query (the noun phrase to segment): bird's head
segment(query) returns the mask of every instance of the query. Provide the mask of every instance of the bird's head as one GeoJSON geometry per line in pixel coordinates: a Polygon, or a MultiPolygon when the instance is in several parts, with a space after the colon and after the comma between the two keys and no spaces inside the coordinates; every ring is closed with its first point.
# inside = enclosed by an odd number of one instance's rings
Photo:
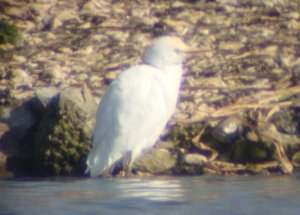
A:
{"type": "Polygon", "coordinates": [[[183,41],[179,38],[174,36],[163,36],[157,38],[153,40],[149,46],[145,49],[144,56],[144,63],[161,69],[167,66],[180,65],[182,64],[186,57],[186,54],[191,51],[193,51],[196,49],[192,49],[185,45],[183,41]]]}
{"type": "Polygon", "coordinates": [[[144,56],[144,63],[148,64],[155,67],[160,68],[165,66],[176,65],[181,65],[183,62],[185,58],[185,52],[186,46],[182,40],[177,37],[169,36],[165,36],[154,39],[149,46],[145,49],[144,56]]]}

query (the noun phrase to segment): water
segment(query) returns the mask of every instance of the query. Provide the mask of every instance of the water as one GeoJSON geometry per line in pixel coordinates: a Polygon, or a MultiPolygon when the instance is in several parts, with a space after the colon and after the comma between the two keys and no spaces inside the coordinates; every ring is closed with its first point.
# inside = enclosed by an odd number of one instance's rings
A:
{"type": "Polygon", "coordinates": [[[29,180],[6,180],[0,181],[0,214],[11,215],[59,214],[68,215],[85,214],[94,215],[103,215],[120,214],[125,215],[140,214],[144,215],[157,214],[181,214],[238,215],[250,214],[295,215],[300,215],[300,176],[252,177],[202,177],[165,177],[122,179],[71,179],[67,178],[57,179],[29,180]]]}

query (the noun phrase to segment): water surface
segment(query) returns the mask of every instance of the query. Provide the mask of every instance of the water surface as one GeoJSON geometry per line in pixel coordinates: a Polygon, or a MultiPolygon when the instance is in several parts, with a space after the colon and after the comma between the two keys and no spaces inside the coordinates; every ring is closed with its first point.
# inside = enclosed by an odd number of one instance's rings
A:
{"type": "Polygon", "coordinates": [[[4,180],[0,181],[0,214],[12,215],[25,214],[31,215],[40,214],[62,214],[66,215],[87,214],[102,214],[106,215],[115,214],[129,215],[136,214],[148,215],[153,214],[183,214],[236,215],[250,214],[295,215],[300,215],[300,176],[253,177],[245,177],[241,176],[235,177],[208,177],[200,176],[198,177],[165,177],[122,179],[115,178],[111,179],[96,178],[98,179],[79,179],[69,178],[34,180],[4,180]]]}

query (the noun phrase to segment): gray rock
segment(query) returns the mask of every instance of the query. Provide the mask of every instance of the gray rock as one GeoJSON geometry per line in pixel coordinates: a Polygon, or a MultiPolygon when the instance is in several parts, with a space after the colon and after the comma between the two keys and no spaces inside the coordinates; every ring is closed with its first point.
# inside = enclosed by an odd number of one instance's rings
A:
{"type": "Polygon", "coordinates": [[[94,98],[91,94],[91,92],[84,86],[82,89],[78,88],[68,88],[64,90],[60,93],[60,97],[59,102],[60,102],[60,106],[65,104],[65,102],[69,102],[73,107],[77,109],[77,111],[81,113],[81,115],[87,118],[89,118],[94,117],[97,107],[97,105],[94,98]]]}
{"type": "Polygon", "coordinates": [[[5,126],[0,127],[1,140],[0,151],[3,155],[3,161],[0,167],[10,166],[10,170],[17,176],[44,176],[67,175],[83,175],[85,168],[85,160],[91,144],[91,140],[95,119],[95,114],[97,105],[93,97],[87,88],[83,86],[83,89],[77,88],[68,88],[60,91],[55,88],[44,88],[37,91],[35,97],[13,108],[2,109],[1,120],[5,126]]]}
{"type": "Polygon", "coordinates": [[[60,109],[65,109],[73,108],[76,113],[78,113],[77,117],[78,117],[82,124],[82,126],[80,126],[85,134],[88,136],[92,136],[92,134],[95,122],[95,114],[98,106],[96,102],[94,97],[92,96],[90,91],[84,86],[82,89],[78,88],[68,88],[66,89],[60,93],[59,106],[60,109]]]}
{"type": "Polygon", "coordinates": [[[31,104],[32,102],[32,106],[36,111],[38,113],[43,113],[45,109],[49,106],[50,102],[54,100],[59,95],[59,91],[57,88],[53,87],[48,87],[50,88],[41,88],[36,91],[36,96],[32,99],[31,104]]]}
{"type": "Polygon", "coordinates": [[[139,157],[133,165],[133,169],[137,171],[145,172],[153,174],[166,173],[168,173],[171,169],[175,167],[177,163],[177,156],[174,154],[165,149],[150,149],[142,156],[139,157]]]}
{"type": "Polygon", "coordinates": [[[26,154],[23,149],[26,144],[25,138],[31,135],[29,135],[32,128],[37,121],[36,116],[32,112],[30,108],[29,102],[24,102],[16,106],[11,106],[4,109],[1,114],[0,121],[0,177],[13,177],[17,175],[22,171],[23,167],[23,160],[19,158],[26,154]],[[19,159],[14,159],[17,157],[19,159]]]}
{"type": "Polygon", "coordinates": [[[222,143],[230,143],[234,142],[242,131],[243,128],[242,121],[239,117],[233,115],[233,116],[228,117],[218,123],[216,127],[214,129],[212,133],[213,137],[218,140],[222,143]]]}
{"type": "Polygon", "coordinates": [[[97,105],[93,97],[90,93],[88,89],[84,87],[83,89],[77,88],[68,88],[59,93],[58,100],[54,100],[53,104],[47,106],[45,113],[35,135],[34,144],[35,152],[33,164],[35,164],[34,171],[36,175],[53,176],[63,175],[76,176],[83,175],[85,171],[86,167],[85,163],[86,157],[91,146],[91,141],[94,124],[97,105]]]}
{"type": "Polygon", "coordinates": [[[10,107],[3,109],[0,118],[0,122],[4,122],[5,123],[9,126],[10,130],[13,134],[13,136],[17,139],[22,139],[26,134],[29,129],[36,123],[36,119],[29,106],[28,102],[19,105],[15,107],[10,107]]]}

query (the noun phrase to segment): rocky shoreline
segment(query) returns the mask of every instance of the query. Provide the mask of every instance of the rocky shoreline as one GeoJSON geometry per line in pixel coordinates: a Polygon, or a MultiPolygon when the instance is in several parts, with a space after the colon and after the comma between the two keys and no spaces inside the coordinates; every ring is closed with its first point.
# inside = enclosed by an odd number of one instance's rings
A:
{"type": "Polygon", "coordinates": [[[300,74],[300,3],[296,0],[256,0],[158,1],[140,0],[128,1],[78,0],[74,2],[53,0],[14,1],[5,0],[0,3],[0,175],[7,177],[29,176],[84,175],[86,154],[89,149],[93,124],[93,116],[97,105],[108,84],[123,70],[139,62],[144,48],[153,37],[168,34],[180,36],[191,46],[207,48],[212,51],[205,54],[195,54],[189,58],[185,65],[186,72],[183,81],[177,110],[156,148],[147,152],[145,156],[136,162],[135,169],[137,175],[178,174],[196,175],[201,174],[262,174],[281,173],[290,174],[300,167],[300,114],[299,110],[300,74]],[[16,27],[17,31],[10,30],[10,37],[6,37],[2,22],[16,27]],[[15,32],[17,38],[11,38],[15,32]]]}

